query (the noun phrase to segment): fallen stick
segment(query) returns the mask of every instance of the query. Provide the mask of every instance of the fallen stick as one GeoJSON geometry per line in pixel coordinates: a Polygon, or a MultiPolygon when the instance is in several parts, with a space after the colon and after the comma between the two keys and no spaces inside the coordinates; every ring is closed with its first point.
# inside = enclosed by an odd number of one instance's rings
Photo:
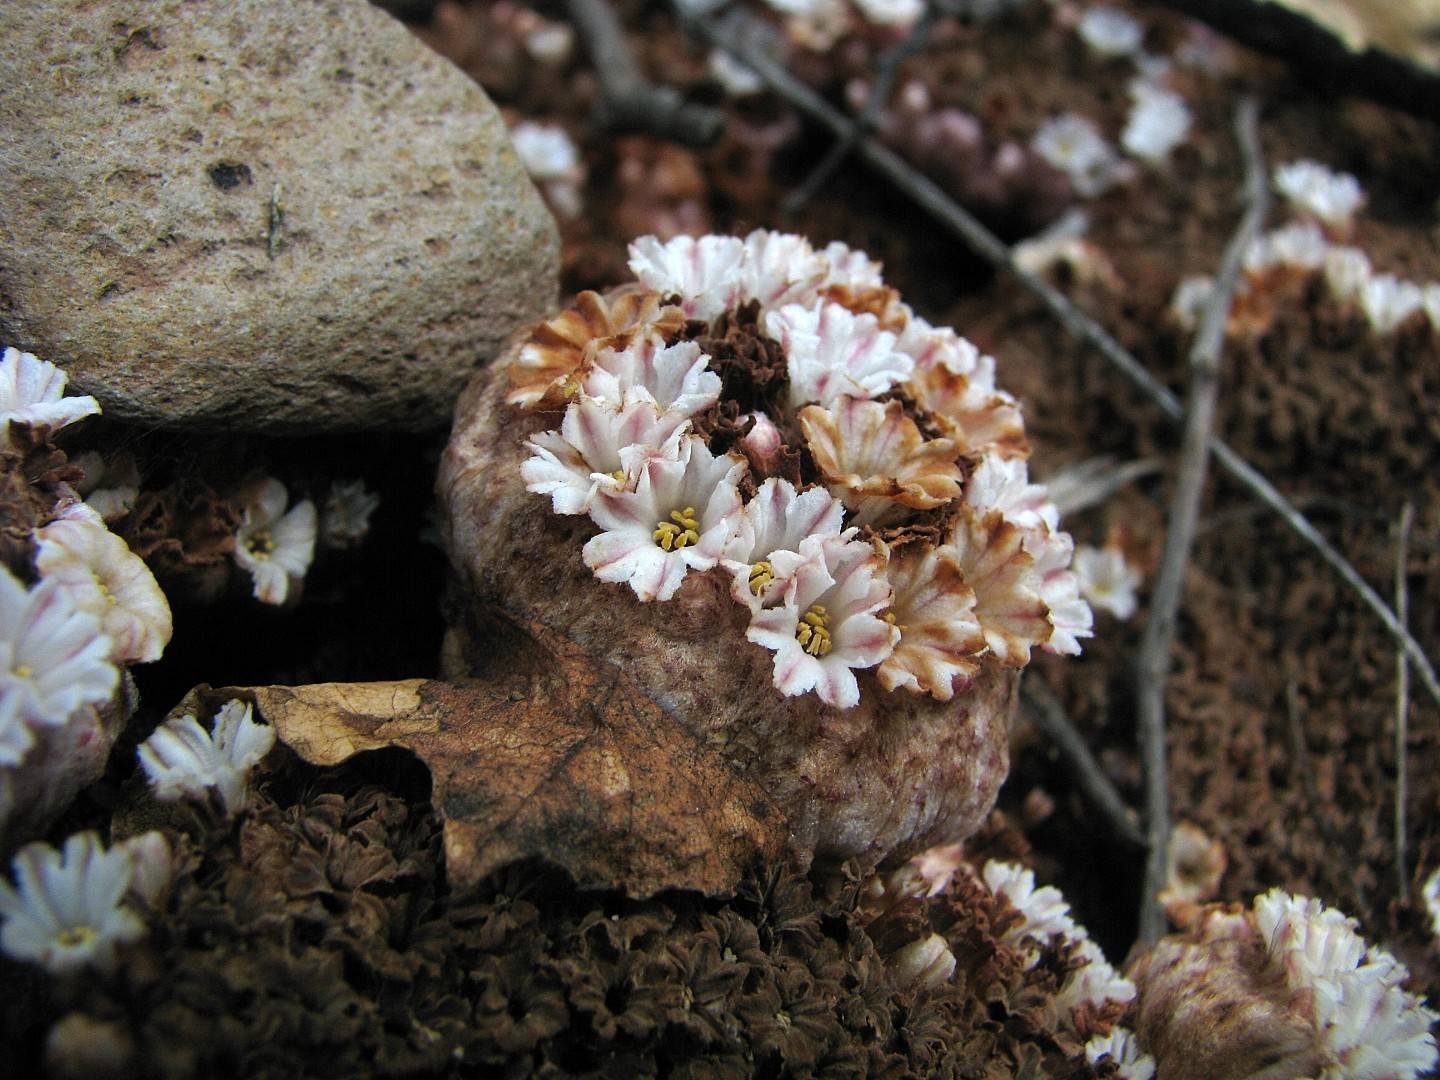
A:
{"type": "Polygon", "coordinates": [[[1168,766],[1166,740],[1165,695],[1184,583],[1206,480],[1225,329],[1244,255],[1260,232],[1268,205],[1268,180],[1258,134],[1258,105],[1252,97],[1244,99],[1237,110],[1236,131],[1244,159],[1246,211],[1226,247],[1214,287],[1190,353],[1191,378],[1184,423],[1177,483],[1168,521],[1165,544],[1136,663],[1137,719],[1146,792],[1147,854],[1140,906],[1138,941],[1148,944],[1157,941],[1165,929],[1165,916],[1158,895],[1165,885],[1169,828],[1168,766]]]}

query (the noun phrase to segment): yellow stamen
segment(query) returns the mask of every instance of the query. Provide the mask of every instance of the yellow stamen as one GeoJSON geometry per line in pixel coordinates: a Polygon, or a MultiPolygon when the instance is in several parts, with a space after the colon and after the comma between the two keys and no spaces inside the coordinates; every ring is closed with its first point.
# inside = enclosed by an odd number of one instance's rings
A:
{"type": "Polygon", "coordinates": [[[829,616],[824,606],[817,604],[811,606],[798,623],[796,629],[796,638],[806,653],[812,656],[823,657],[831,650],[833,642],[828,628],[829,616]]]}
{"type": "Polygon", "coordinates": [[[34,673],[34,669],[26,665],[22,665],[13,669],[15,675],[21,678],[30,678],[34,673]]]}
{"type": "Polygon", "coordinates": [[[276,546],[272,536],[268,530],[257,530],[246,542],[247,549],[252,556],[262,560],[267,558],[274,551],[276,546]]]}
{"type": "Polygon", "coordinates": [[[906,624],[899,624],[893,611],[891,611],[886,611],[882,617],[887,623],[898,628],[902,634],[907,630],[906,624]]]}
{"type": "Polygon", "coordinates": [[[619,468],[608,474],[612,478],[619,483],[623,484],[626,479],[626,474],[624,468],[619,468]]]}
{"type": "Polygon", "coordinates": [[[752,594],[758,597],[763,590],[775,577],[773,566],[767,561],[760,561],[750,567],[749,574],[749,588],[752,594]]]}
{"type": "Polygon", "coordinates": [[[670,511],[671,521],[660,521],[652,537],[658,545],[667,551],[677,550],[698,544],[700,539],[699,531],[700,523],[693,507],[687,507],[682,510],[670,511]]]}
{"type": "Polygon", "coordinates": [[[88,944],[98,936],[95,928],[86,925],[63,929],[57,936],[57,943],[64,947],[70,948],[88,944]]]}

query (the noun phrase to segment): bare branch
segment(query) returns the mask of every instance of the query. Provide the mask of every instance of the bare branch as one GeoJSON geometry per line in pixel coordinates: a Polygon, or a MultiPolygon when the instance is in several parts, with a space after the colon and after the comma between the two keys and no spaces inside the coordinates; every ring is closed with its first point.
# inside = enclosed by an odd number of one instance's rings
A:
{"type": "Polygon", "coordinates": [[[692,146],[703,146],[714,142],[723,129],[724,115],[718,110],[685,102],[673,87],[654,85],[645,79],[625,39],[618,16],[608,0],[566,0],[569,15],[587,48],[603,95],[593,120],[604,130],[640,132],[692,146]]]}
{"type": "Polygon", "coordinates": [[[1141,901],[1139,941],[1149,944],[1159,939],[1166,925],[1158,895],[1165,883],[1166,847],[1170,826],[1164,701],[1185,577],[1208,469],[1210,437],[1218,394],[1219,365],[1225,327],[1245,252],[1259,234],[1268,206],[1268,179],[1257,133],[1258,106],[1253,98],[1246,98],[1237,111],[1236,128],[1245,163],[1246,212],[1225,249],[1215,287],[1190,353],[1191,380],[1182,441],[1178,479],[1169,517],[1165,545],[1137,661],[1137,712],[1142,761],[1145,775],[1148,848],[1141,901]]]}
{"type": "Polygon", "coordinates": [[[1085,740],[1074,727],[1059,701],[1039,674],[1033,674],[1022,682],[1021,691],[1027,714],[1035,725],[1050,739],[1076,779],[1082,793],[1121,837],[1136,847],[1144,847],[1147,839],[1136,823],[1135,811],[1129,808],[1092,753],[1085,740]]]}
{"type": "MultiPolygon", "coordinates": [[[[859,156],[995,266],[1007,270],[1041,301],[1067,330],[1094,347],[1173,421],[1181,421],[1184,411],[1178,399],[1111,335],[1044,280],[1014,264],[1009,247],[943,191],[890,150],[864,137],[855,149],[859,156]]],[[[1420,645],[1400,622],[1384,599],[1267,478],[1224,442],[1212,437],[1209,448],[1217,463],[1246,489],[1283,519],[1360,597],[1407,653],[1432,699],[1440,705],[1440,678],[1420,645]]],[[[687,23],[694,33],[735,56],[762,77],[772,91],[800,111],[843,137],[851,121],[763,51],[745,41],[743,12],[733,12],[723,20],[698,20],[687,23]]]]}
{"type": "MultiPolygon", "coordinates": [[[[1394,823],[1396,854],[1397,897],[1402,904],[1408,901],[1409,894],[1406,845],[1407,828],[1408,762],[1409,662],[1404,652],[1400,651],[1397,657],[1395,741],[1396,768],[1395,817],[1394,823]]],[[[1403,505],[1397,528],[1397,544],[1395,574],[1395,609],[1402,626],[1407,622],[1409,605],[1407,576],[1408,548],[1413,519],[1413,505],[1408,501],[1403,505]]]]}

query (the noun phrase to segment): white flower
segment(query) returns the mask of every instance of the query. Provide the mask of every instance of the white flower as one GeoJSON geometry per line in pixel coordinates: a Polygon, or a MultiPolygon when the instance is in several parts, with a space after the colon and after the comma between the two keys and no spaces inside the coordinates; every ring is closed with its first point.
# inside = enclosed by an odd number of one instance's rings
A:
{"type": "Polygon", "coordinates": [[[787,34],[799,44],[813,51],[822,52],[829,50],[852,26],[852,18],[849,8],[840,0],[765,0],[770,7],[784,15],[787,34]]]}
{"type": "Polygon", "coordinates": [[[1069,940],[1076,932],[1076,925],[1069,913],[1069,907],[1059,890],[1052,886],[1036,888],[1033,871],[1017,864],[990,860],[982,869],[983,880],[992,893],[1006,898],[1023,917],[1022,922],[1007,929],[1001,937],[1001,943],[1020,952],[1029,967],[1033,967],[1052,937],[1060,937],[1069,940]]]}
{"type": "Polygon", "coordinates": [[[57,430],[85,417],[101,412],[98,402],[91,396],[63,396],[68,376],[54,364],[40,359],[33,354],[7,347],[0,357],[0,450],[11,447],[10,426],[12,422],[57,430]]]}
{"type": "Polygon", "coordinates": [[[1332,228],[1343,231],[1348,228],[1356,211],[1364,202],[1364,194],[1355,176],[1334,172],[1322,164],[1311,160],[1300,160],[1276,167],[1273,177],[1275,187],[1297,210],[1309,214],[1332,228]]]}
{"type": "Polygon", "coordinates": [[[924,0],[854,0],[855,5],[865,19],[871,24],[907,28],[917,20],[924,9],[924,0]]]}
{"type": "Polygon", "coordinates": [[[128,893],[147,907],[154,907],[174,876],[175,869],[173,851],[164,834],[156,830],[152,830],[129,838],[116,846],[116,850],[122,850],[130,857],[132,864],[132,881],[128,893]]]}
{"type": "Polygon", "coordinates": [[[51,974],[67,974],[87,966],[107,971],[114,967],[117,947],[137,940],[144,935],[144,924],[121,900],[132,885],[135,867],[130,852],[119,848],[106,851],[95,832],[81,832],[67,838],[62,853],[45,843],[31,843],[20,849],[12,862],[16,888],[0,879],[0,915],[6,920],[0,934],[0,948],[14,959],[43,965],[51,974]]]}
{"type": "Polygon", "coordinates": [[[732,306],[739,296],[742,282],[741,272],[745,257],[745,243],[736,237],[709,235],[699,238],[683,235],[662,244],[655,236],[640,237],[629,245],[629,268],[644,285],[664,296],[677,295],[681,298],[681,306],[687,317],[708,322],[732,306]]]}
{"type": "Polygon", "coordinates": [[[114,661],[149,663],[159,659],[172,634],[172,616],[165,596],[146,564],[130,550],[124,540],[102,526],[79,520],[58,520],[35,531],[37,570],[45,577],[57,580],[69,591],[75,606],[100,618],[102,631],[112,639],[114,661]]]}
{"type": "Polygon", "coordinates": [[[722,552],[721,565],[733,576],[732,595],[738,601],[758,610],[766,593],[776,582],[776,572],[770,557],[778,551],[798,552],[803,541],[812,536],[840,536],[845,507],[822,487],[813,487],[799,493],[789,481],[772,477],[763,482],[755,495],[743,508],[737,520],[735,534],[722,552]]]}
{"type": "Polygon", "coordinates": [[[1106,57],[1122,57],[1134,55],[1139,51],[1143,38],[1143,30],[1135,20],[1123,11],[1105,6],[1095,6],[1086,10],[1076,26],[1077,31],[1087,46],[1099,55],[1106,57]]]}
{"type": "Polygon", "coordinates": [[[843,709],[857,705],[860,691],[852,669],[873,667],[888,657],[899,637],[898,629],[875,614],[890,601],[890,589],[884,576],[881,558],[869,544],[845,537],[814,537],[803,541],[798,552],[776,551],[769,560],[786,583],[782,605],[755,612],[747,632],[748,640],[775,651],[773,685],[788,697],[814,690],[826,705],[843,709]]]}
{"type": "Polygon", "coordinates": [[[564,129],[558,125],[522,122],[510,129],[510,139],[528,175],[534,180],[542,182],[546,181],[575,179],[581,168],[579,151],[564,129]]]}
{"type": "Polygon", "coordinates": [[[555,65],[564,64],[574,52],[574,29],[567,24],[537,18],[536,25],[524,33],[523,42],[526,52],[533,58],[542,63],[555,65]]]}
{"type": "Polygon", "coordinates": [[[303,580],[313,558],[317,530],[316,511],[313,503],[306,499],[284,513],[289,497],[282,482],[268,477],[253,488],[246,499],[242,523],[235,540],[234,559],[254,579],[254,596],[265,603],[282,605],[303,580]]]}
{"type": "Polygon", "coordinates": [[[1340,302],[1358,302],[1372,276],[1372,267],[1369,259],[1362,249],[1342,246],[1331,248],[1326,254],[1323,266],[1327,284],[1332,297],[1340,302]]]}
{"type": "Polygon", "coordinates": [[[213,732],[207,732],[191,714],[165,722],[139,747],[138,756],[156,800],[174,801],[187,796],[204,802],[212,789],[217,794],[227,816],[242,808],[248,796],[248,772],[265,757],[275,743],[275,730],[271,726],[258,724],[253,720],[251,704],[233,699],[222,706],[214,717],[213,732]]]}
{"type": "Polygon", "coordinates": [[[766,315],[766,331],[786,350],[790,405],[796,408],[812,402],[826,407],[843,396],[869,398],[908,378],[915,367],[913,358],[896,350],[896,335],[881,329],[874,315],[857,315],[838,304],[822,301],[809,308],[794,303],[766,315]]]}
{"type": "Polygon", "coordinates": [[[1431,933],[1436,939],[1440,939],[1440,868],[1428,875],[1423,885],[1422,893],[1430,919],[1431,933]]]}
{"type": "Polygon", "coordinates": [[[1295,222],[1257,238],[1246,252],[1243,261],[1244,270],[1252,274],[1257,274],[1276,266],[1305,271],[1317,270],[1323,267],[1330,247],[1328,240],[1313,222],[1295,222]]]}
{"type": "Polygon", "coordinates": [[[1107,545],[1104,549],[1082,544],[1074,551],[1073,568],[1079,583],[1080,593],[1091,606],[1105,610],[1121,620],[1129,619],[1137,607],[1136,591],[1142,580],[1141,572],[1127,563],[1123,552],[1117,547],[1107,545]]]}
{"type": "Polygon", "coordinates": [[[1083,960],[1082,965],[1071,971],[1056,996],[1056,1003],[1063,1008],[1074,1009],[1086,1005],[1101,1009],[1108,1002],[1126,1003],[1134,999],[1137,991],[1134,983],[1118,974],[1105,958],[1099,946],[1089,939],[1084,929],[1077,926],[1071,940],[1079,939],[1078,956],[1083,960]]]}
{"type": "Polygon", "coordinates": [[[84,471],[84,478],[75,485],[78,493],[84,497],[86,502],[106,522],[115,521],[129,513],[138,497],[140,477],[134,456],[127,452],[116,453],[108,461],[97,452],[90,451],[71,458],[71,463],[84,471]]]}
{"type": "Polygon", "coordinates": [[[560,430],[541,432],[525,443],[534,455],[521,464],[521,475],[529,492],[551,495],[553,512],[567,515],[588,513],[597,491],[620,491],[644,457],[655,455],[676,459],[680,457],[680,438],[689,431],[689,421],[680,413],[662,412],[650,401],[638,400],[619,406],[584,395],[568,407],[560,430]]]}
{"type": "Polygon", "coordinates": [[[844,287],[858,292],[883,287],[882,265],[868,256],[865,252],[852,248],[840,241],[831,241],[821,253],[829,268],[823,283],[823,287],[844,287]]]}
{"type": "Polygon", "coordinates": [[[753,96],[763,91],[765,87],[763,79],[752,69],[732,57],[725,50],[716,48],[709,54],[708,65],[711,76],[719,83],[729,97],[737,99],[753,96]]]}
{"type": "Polygon", "coordinates": [[[1122,146],[1129,154],[1155,166],[1161,166],[1173,150],[1188,137],[1192,121],[1191,114],[1180,95],[1146,81],[1137,81],[1131,85],[1132,107],[1121,137],[1122,146]]]}
{"type": "Polygon", "coordinates": [[[1015,244],[1012,250],[1012,257],[1017,266],[1035,275],[1042,275],[1058,265],[1067,265],[1085,270],[1093,261],[1090,247],[1083,238],[1089,227],[1089,217],[1082,209],[1072,208],[1041,232],[1015,244]]]}
{"type": "Polygon", "coordinates": [[[1087,198],[1101,194],[1113,184],[1117,175],[1118,160],[1113,150],[1090,120],[1075,114],[1063,114],[1044,123],[1032,138],[1031,147],[1044,160],[1068,177],[1077,194],[1087,198]]]}
{"type": "Polygon", "coordinates": [[[1214,279],[1207,275],[1193,275],[1180,280],[1173,294],[1169,307],[1169,314],[1181,328],[1188,331],[1195,329],[1209,304],[1213,295],[1214,279]]]}
{"type": "Polygon", "coordinates": [[[641,601],[670,600],[690,569],[707,570],[714,566],[733,533],[741,502],[736,483],[746,468],[745,462],[729,454],[714,458],[702,439],[691,435],[680,442],[679,458],[649,457],[639,467],[635,490],[598,491],[590,507],[590,517],[604,530],[584,544],[583,560],[601,581],[628,583],[641,601]]]}
{"type": "Polygon", "coordinates": [[[1081,596],[1079,578],[1071,568],[1074,545],[1069,533],[1048,530],[1040,535],[1032,534],[1025,544],[1036,557],[1035,570],[1040,579],[1039,593],[1048,610],[1047,619],[1051,628],[1050,636],[1040,644],[1048,651],[1062,655],[1078,655],[1082,652],[1079,639],[1093,636],[1093,614],[1088,603],[1081,596]]]}
{"type": "Polygon", "coordinates": [[[368,490],[363,480],[341,480],[333,483],[328,491],[320,518],[319,541],[326,548],[344,550],[357,546],[369,532],[371,517],[380,504],[380,496],[368,490]]]}
{"type": "Polygon", "coordinates": [[[745,238],[745,258],[742,270],[742,296],[747,299],[756,299],[767,310],[792,303],[807,305],[814,302],[818,287],[831,271],[830,263],[822,256],[816,254],[808,240],[801,236],[756,229],[745,238]]]}
{"type": "Polygon", "coordinates": [[[28,590],[4,567],[0,565],[0,765],[18,765],[33,742],[32,726],[59,727],[83,707],[108,701],[117,686],[120,671],[109,661],[113,642],[101,630],[100,618],[76,606],[71,594],[59,580],[43,579],[28,590]]]}
{"type": "Polygon", "coordinates": [[[1380,335],[1390,334],[1422,308],[1425,298],[1420,287],[1412,282],[1401,280],[1390,274],[1372,276],[1361,290],[1359,298],[1361,307],[1375,332],[1380,335]]]}
{"type": "Polygon", "coordinates": [[[1086,1060],[1094,1066],[1107,1059],[1119,1066],[1117,1074],[1123,1080],[1152,1080],[1155,1074],[1155,1063],[1153,1058],[1143,1052],[1135,1035],[1123,1027],[1117,1026],[1107,1035],[1095,1035],[1085,1045],[1086,1060]]]}
{"type": "Polygon", "coordinates": [[[1029,534],[1059,528],[1059,510],[1050,499],[1045,485],[1029,483],[1027,462],[1022,458],[1003,458],[996,454],[985,454],[966,484],[964,502],[982,514],[988,511],[999,511],[1004,518],[1029,534]]]}
{"type": "Polygon", "coordinates": [[[717,402],[721,389],[721,378],[707,369],[711,357],[700,352],[698,344],[686,340],[667,347],[657,335],[644,335],[621,350],[606,348],[599,351],[582,384],[584,394],[618,406],[640,399],[681,418],[695,415],[717,402]]]}
{"type": "Polygon", "coordinates": [[[956,959],[944,938],[933,932],[926,937],[912,941],[899,949],[888,959],[887,967],[892,978],[898,985],[917,991],[938,987],[948,981],[953,974],[956,964],[956,959]]]}

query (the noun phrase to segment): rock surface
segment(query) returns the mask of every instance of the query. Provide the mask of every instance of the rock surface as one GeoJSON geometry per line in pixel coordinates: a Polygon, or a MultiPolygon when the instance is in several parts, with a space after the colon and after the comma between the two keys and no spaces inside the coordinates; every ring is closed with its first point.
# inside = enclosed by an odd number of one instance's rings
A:
{"type": "Polygon", "coordinates": [[[289,5],[259,0],[113,0],[79,5],[59,0],[8,0],[0,15],[0,337],[66,367],[77,390],[97,396],[110,416],[151,425],[267,431],[432,427],[442,424],[459,389],[515,325],[540,315],[555,299],[559,247],[553,223],[510,146],[503,121],[479,89],[366,0],[313,0],[289,5]]]}
{"type": "Polygon", "coordinates": [[[588,518],[555,516],[548,499],[526,492],[520,473],[525,440],[557,419],[554,415],[505,407],[507,353],[491,369],[478,375],[461,399],[439,478],[445,544],[467,591],[460,631],[473,647],[461,664],[483,665],[483,641],[497,609],[521,620],[541,624],[575,642],[598,665],[611,664],[748,780],[765,790],[789,819],[791,852],[802,862],[856,858],[869,865],[892,864],[931,846],[964,840],[984,823],[1008,770],[1008,730],[1018,678],[997,666],[986,666],[971,689],[947,703],[903,692],[886,693],[869,672],[861,673],[861,703],[850,711],[826,707],[812,694],[786,699],[772,685],[773,653],[744,639],[749,612],[731,600],[727,578],[691,572],[669,603],[640,603],[628,587],[600,582],[583,563],[580,548],[594,529],[588,518]]]}

